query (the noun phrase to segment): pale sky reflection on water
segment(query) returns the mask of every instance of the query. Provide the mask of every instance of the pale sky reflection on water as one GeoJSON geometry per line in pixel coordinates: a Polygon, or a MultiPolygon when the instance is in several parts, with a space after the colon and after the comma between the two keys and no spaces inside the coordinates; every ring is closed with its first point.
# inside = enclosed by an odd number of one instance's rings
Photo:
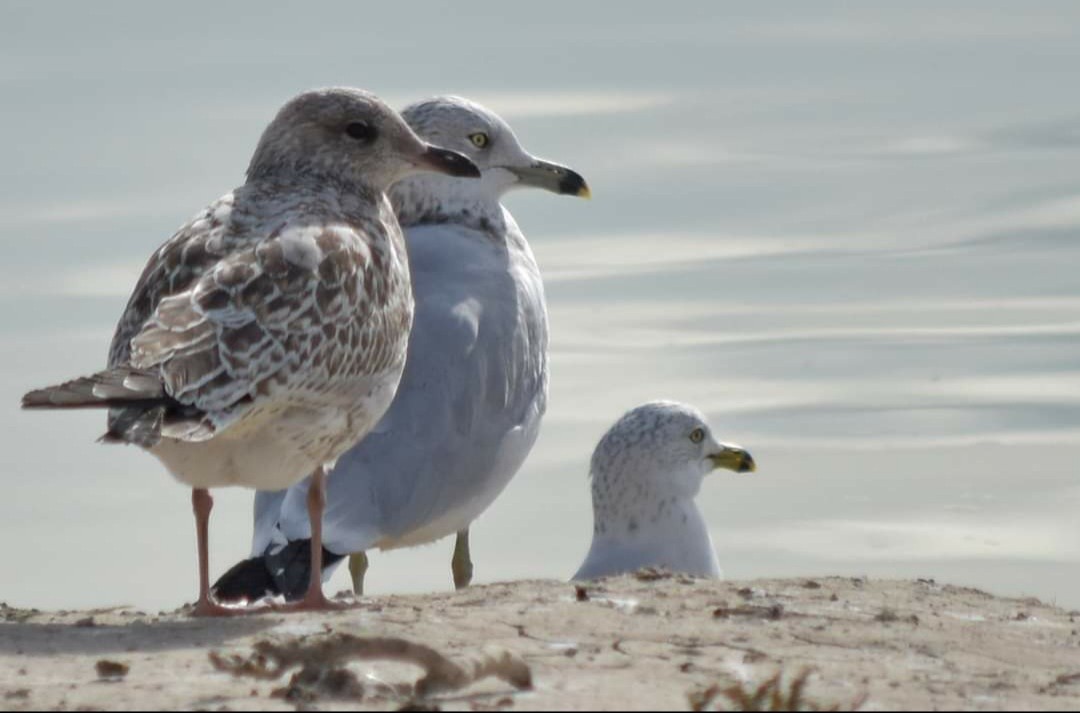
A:
{"type": "MultiPolygon", "coordinates": [[[[0,245],[0,396],[4,467],[0,537],[7,545],[0,601],[44,608],[129,604],[171,608],[195,596],[195,553],[188,495],[145,453],[95,444],[103,419],[93,414],[26,414],[16,406],[25,389],[98,368],[128,293],[148,254],[199,207],[238,184],[257,135],[284,99],[307,87],[347,83],[375,90],[397,106],[439,91],[476,98],[509,119],[530,151],[578,168],[594,188],[591,203],[520,193],[506,201],[531,240],[547,281],[552,327],[552,395],[541,439],[516,481],[473,529],[478,581],[571,575],[586,549],[592,525],[585,468],[594,442],[623,410],[656,396],[688,401],[708,412],[720,437],[747,445],[760,465],[757,475],[711,477],[700,496],[727,575],[734,578],[832,573],[928,577],[1080,606],[1080,486],[1076,464],[1080,459],[1080,181],[1080,7],[1073,3],[829,4],[777,3],[623,4],[617,16],[597,4],[483,5],[477,14],[408,8],[332,3],[314,11],[257,4],[65,5],[9,2],[0,6],[0,245]]],[[[449,589],[449,541],[417,550],[373,555],[370,592],[449,589]]],[[[250,493],[220,491],[212,527],[212,568],[218,573],[248,552],[250,493]]]]}

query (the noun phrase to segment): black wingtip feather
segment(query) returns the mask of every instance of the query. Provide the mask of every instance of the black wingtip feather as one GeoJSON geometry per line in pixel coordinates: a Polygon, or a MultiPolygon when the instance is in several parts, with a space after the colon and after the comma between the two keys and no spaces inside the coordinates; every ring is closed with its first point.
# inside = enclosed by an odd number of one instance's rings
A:
{"type": "Polygon", "coordinates": [[[268,568],[264,557],[256,557],[239,562],[222,575],[212,587],[212,592],[217,600],[224,603],[253,602],[268,596],[275,596],[280,593],[268,568]]]}
{"type": "MultiPolygon", "coordinates": [[[[253,602],[268,596],[283,595],[287,601],[299,600],[306,594],[310,581],[311,559],[311,539],[293,540],[284,547],[275,552],[243,561],[235,565],[219,578],[212,588],[212,593],[220,602],[253,602]]],[[[323,548],[323,570],[345,558],[323,548]]]]}

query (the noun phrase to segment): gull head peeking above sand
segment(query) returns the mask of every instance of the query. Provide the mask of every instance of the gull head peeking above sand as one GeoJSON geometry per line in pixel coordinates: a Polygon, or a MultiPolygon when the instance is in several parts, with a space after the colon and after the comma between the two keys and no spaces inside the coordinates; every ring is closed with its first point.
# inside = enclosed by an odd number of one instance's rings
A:
{"type": "Polygon", "coordinates": [[[753,458],[742,447],[717,441],[703,415],[691,406],[669,401],[655,401],[640,406],[626,413],[601,439],[594,452],[591,465],[594,530],[591,548],[575,579],[584,580],[630,572],[649,566],[699,576],[720,577],[721,571],[705,520],[694,501],[706,476],[718,467],[740,473],[753,472],[756,468],[753,458]]]}

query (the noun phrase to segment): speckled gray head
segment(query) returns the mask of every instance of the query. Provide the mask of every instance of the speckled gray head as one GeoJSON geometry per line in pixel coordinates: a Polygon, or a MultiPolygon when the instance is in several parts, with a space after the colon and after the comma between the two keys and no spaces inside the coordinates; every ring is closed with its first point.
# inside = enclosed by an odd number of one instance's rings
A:
{"type": "Polygon", "coordinates": [[[699,491],[703,478],[714,469],[721,468],[741,473],[754,471],[756,467],[753,459],[747,451],[738,446],[717,441],[703,415],[691,406],[671,401],[655,401],[636,407],[621,417],[600,440],[594,452],[591,463],[594,499],[608,497],[614,492],[640,492],[652,497],[693,498],[699,491]]]}
{"type": "MultiPolygon", "coordinates": [[[[525,150],[508,124],[493,112],[470,100],[454,96],[440,96],[414,103],[403,110],[402,115],[411,127],[427,141],[461,153],[470,158],[482,171],[482,179],[474,185],[463,185],[462,190],[480,192],[497,197],[516,187],[534,187],[560,194],[589,198],[590,191],[583,177],[568,167],[537,158],[525,150]]],[[[439,183],[442,177],[425,176],[416,178],[428,183],[439,183]]]]}
{"type": "Polygon", "coordinates": [[[594,452],[591,465],[594,525],[591,547],[574,579],[585,580],[633,571],[643,567],[656,567],[697,576],[718,577],[722,574],[706,521],[695,501],[705,475],[718,467],[744,473],[755,470],[754,459],[742,448],[716,441],[702,413],[689,406],[671,401],[656,401],[639,406],[625,414],[601,439],[594,452]]]}
{"type": "Polygon", "coordinates": [[[434,146],[421,139],[396,112],[371,93],[352,88],[330,88],[306,91],[284,105],[262,135],[248,169],[248,181],[271,178],[288,179],[304,174],[318,180],[336,181],[370,188],[380,192],[387,190],[393,183],[411,174],[423,171],[433,171],[457,177],[479,177],[479,170],[471,161],[458,153],[434,146]]]}

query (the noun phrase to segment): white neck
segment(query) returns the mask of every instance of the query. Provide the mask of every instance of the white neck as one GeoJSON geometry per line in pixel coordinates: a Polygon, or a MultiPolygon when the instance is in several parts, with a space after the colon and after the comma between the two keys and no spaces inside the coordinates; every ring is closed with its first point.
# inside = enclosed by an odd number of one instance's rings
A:
{"type": "Polygon", "coordinates": [[[485,179],[461,179],[432,174],[418,174],[398,182],[390,190],[390,197],[398,216],[399,223],[405,228],[415,225],[445,222],[461,223],[489,231],[502,231],[503,210],[499,200],[500,192],[485,179]]]}
{"type": "Polygon", "coordinates": [[[634,571],[646,567],[653,567],[705,577],[721,577],[718,560],[704,519],[695,502],[689,498],[670,498],[657,502],[649,508],[639,508],[615,516],[610,512],[597,511],[592,545],[584,563],[575,578],[586,579],[634,571]]]}

